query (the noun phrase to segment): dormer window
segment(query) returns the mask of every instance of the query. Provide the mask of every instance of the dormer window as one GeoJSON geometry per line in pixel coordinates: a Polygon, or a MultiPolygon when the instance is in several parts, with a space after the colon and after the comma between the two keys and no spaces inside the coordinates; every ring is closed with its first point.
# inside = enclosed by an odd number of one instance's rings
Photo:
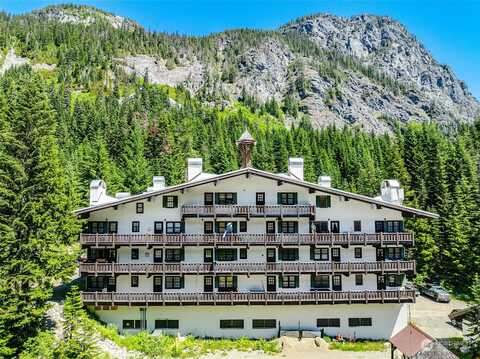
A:
{"type": "Polygon", "coordinates": [[[143,214],[144,212],[144,203],[142,202],[138,202],[140,203],[136,203],[136,213],[139,214],[143,214]]]}

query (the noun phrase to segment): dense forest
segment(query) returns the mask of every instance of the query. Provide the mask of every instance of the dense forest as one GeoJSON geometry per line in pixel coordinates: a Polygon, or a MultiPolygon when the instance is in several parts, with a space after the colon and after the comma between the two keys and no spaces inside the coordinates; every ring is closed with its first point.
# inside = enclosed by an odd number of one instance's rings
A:
{"type": "MultiPolygon", "coordinates": [[[[378,194],[381,179],[398,178],[406,191],[406,204],[441,214],[439,220],[407,220],[407,228],[415,232],[416,244],[408,255],[416,260],[419,277],[439,281],[456,293],[470,295],[480,284],[480,247],[478,243],[480,227],[480,121],[449,128],[439,127],[435,122],[402,124],[392,121],[392,132],[383,134],[367,133],[356,127],[315,129],[308,118],[300,113],[294,101],[260,103],[245,91],[230,107],[205,101],[203,96],[192,96],[187,89],[149,84],[147,73],[143,78],[124,75],[110,59],[122,52],[140,51],[155,53],[175,61],[176,55],[174,39],[179,42],[194,41],[188,38],[154,36],[134,27],[128,32],[115,30],[102,23],[81,29],[71,24],[44,23],[27,16],[13,20],[3,13],[0,17],[0,49],[16,48],[21,55],[57,64],[55,71],[34,71],[28,65],[7,71],[0,80],[0,356],[13,357],[43,324],[45,310],[54,285],[73,274],[77,252],[75,243],[82,224],[70,212],[88,202],[88,183],[95,178],[105,179],[110,192],[125,191],[139,193],[146,189],[154,175],[164,175],[169,185],[184,181],[186,157],[203,156],[206,171],[221,173],[239,168],[239,155],[234,142],[247,127],[257,141],[253,158],[254,167],[275,172],[285,172],[289,155],[305,158],[305,179],[314,183],[319,175],[331,175],[334,187],[373,196],[378,194]],[[298,118],[296,123],[288,128],[285,124],[286,113],[298,118]]],[[[188,46],[207,57],[209,39],[199,39],[188,46]]]]}

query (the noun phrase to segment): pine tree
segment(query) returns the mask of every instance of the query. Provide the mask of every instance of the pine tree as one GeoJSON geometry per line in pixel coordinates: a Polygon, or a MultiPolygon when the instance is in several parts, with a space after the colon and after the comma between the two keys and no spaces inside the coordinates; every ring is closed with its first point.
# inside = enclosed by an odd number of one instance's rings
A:
{"type": "Polygon", "coordinates": [[[133,193],[139,193],[147,189],[150,177],[148,162],[145,158],[145,152],[143,136],[138,125],[134,125],[131,131],[123,157],[123,166],[122,168],[124,172],[124,186],[129,189],[133,193]]]}

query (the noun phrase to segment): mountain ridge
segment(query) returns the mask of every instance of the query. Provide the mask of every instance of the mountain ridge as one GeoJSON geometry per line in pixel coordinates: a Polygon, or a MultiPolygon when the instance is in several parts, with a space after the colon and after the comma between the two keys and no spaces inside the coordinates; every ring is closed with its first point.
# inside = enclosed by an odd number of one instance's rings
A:
{"type": "Polygon", "coordinates": [[[275,30],[230,30],[200,37],[149,32],[133,21],[92,7],[65,5],[45,8],[25,16],[39,16],[42,21],[54,21],[79,26],[91,26],[97,21],[109,23],[117,31],[144,32],[157,41],[161,39],[172,42],[167,53],[148,47],[148,43],[140,44],[141,50],[126,51],[109,59],[127,74],[141,76],[148,74],[149,82],[173,86],[182,85],[207,104],[220,104],[225,107],[241,98],[246,92],[262,104],[273,99],[280,104],[293,104],[293,111],[285,111],[285,123],[296,122],[299,114],[308,115],[316,126],[354,124],[368,130],[389,131],[396,121],[436,121],[446,125],[473,121],[480,113],[480,104],[469,91],[465,83],[457,78],[449,66],[440,64],[424,46],[398,21],[390,17],[362,14],[347,18],[329,14],[308,15],[291,21],[275,30]]]}

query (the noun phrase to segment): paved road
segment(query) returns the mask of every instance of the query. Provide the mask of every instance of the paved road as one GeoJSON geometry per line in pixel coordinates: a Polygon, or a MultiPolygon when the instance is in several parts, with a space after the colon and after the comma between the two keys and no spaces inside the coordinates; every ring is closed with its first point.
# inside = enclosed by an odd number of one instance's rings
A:
{"type": "Polygon", "coordinates": [[[415,304],[410,306],[410,312],[412,321],[426,332],[437,339],[455,337],[461,337],[463,333],[459,329],[449,324],[448,314],[454,309],[457,309],[466,307],[465,303],[461,301],[453,299],[450,303],[438,303],[429,299],[428,297],[418,296],[415,304]]]}

